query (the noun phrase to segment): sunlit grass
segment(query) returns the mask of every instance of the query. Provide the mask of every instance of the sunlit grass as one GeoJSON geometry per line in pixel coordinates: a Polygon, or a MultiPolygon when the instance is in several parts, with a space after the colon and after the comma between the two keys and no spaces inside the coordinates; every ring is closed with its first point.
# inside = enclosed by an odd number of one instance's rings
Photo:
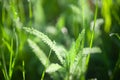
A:
{"type": "MultiPolygon", "coordinates": [[[[107,68],[106,73],[104,77],[109,76],[107,79],[115,80],[114,79],[116,75],[119,70],[120,57],[116,58],[116,55],[119,55],[119,41],[114,40],[112,36],[116,36],[120,41],[119,30],[119,17],[119,7],[111,8],[115,4],[117,0],[113,3],[112,0],[108,1],[109,0],[103,0],[99,1],[89,0],[59,0],[61,1],[53,0],[49,1],[45,0],[40,0],[42,1],[36,0],[37,1],[31,0],[0,0],[0,32],[1,30],[0,37],[0,75],[1,80],[13,80],[17,77],[23,80],[32,80],[36,79],[47,80],[75,80],[98,79],[104,79],[99,75],[96,76],[94,73],[94,68],[98,67],[102,70],[107,68]],[[96,57],[90,57],[94,53],[103,53],[99,55],[109,56],[113,56],[112,52],[117,54],[115,55],[116,61],[110,58],[106,57],[108,61],[109,66],[105,66],[101,68],[101,66],[104,62],[97,66],[93,66],[94,62],[93,64],[89,64],[91,59],[92,58],[96,61],[96,57]],[[99,35],[97,35],[95,29],[97,22],[98,17],[102,19],[104,24],[99,26],[99,35]],[[109,46],[112,47],[115,45],[116,51],[110,50],[109,46]],[[89,68],[93,67],[91,71],[89,72],[89,68]],[[95,11],[90,9],[95,7],[95,11]],[[94,23],[91,27],[92,19],[94,23]],[[114,12],[109,12],[113,10],[115,8],[114,12]],[[107,72],[111,72],[110,76],[107,72]],[[87,73],[92,73],[88,75],[87,73]],[[109,35],[108,33],[112,33],[109,35]],[[111,63],[112,60],[114,61],[111,63]],[[99,5],[102,4],[102,8],[101,5],[99,5]]],[[[98,58],[101,62],[103,57],[100,56],[98,58]]],[[[95,71],[99,73],[99,69],[95,71]]]]}

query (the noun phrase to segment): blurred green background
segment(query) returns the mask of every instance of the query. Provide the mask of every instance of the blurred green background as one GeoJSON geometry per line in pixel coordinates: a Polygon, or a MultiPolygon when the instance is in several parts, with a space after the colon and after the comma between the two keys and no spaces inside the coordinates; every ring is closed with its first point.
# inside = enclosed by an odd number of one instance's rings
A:
{"type": "MultiPolygon", "coordinates": [[[[13,71],[11,78],[11,80],[23,80],[23,73],[25,70],[25,80],[40,80],[45,67],[44,66],[38,58],[37,58],[27,42],[27,39],[30,39],[36,43],[46,55],[49,55],[49,53],[51,49],[44,43],[38,38],[31,35],[27,33],[22,29],[23,27],[34,28],[48,36],[51,40],[56,42],[59,45],[63,47],[68,50],[70,49],[73,42],[77,39],[80,32],[84,29],[85,29],[85,37],[84,47],[89,47],[90,42],[92,33],[92,28],[94,23],[95,9],[98,1],[98,12],[96,21],[96,25],[94,29],[94,32],[93,47],[98,47],[101,49],[101,53],[89,54],[91,55],[87,69],[84,75],[85,75],[85,80],[119,80],[120,78],[120,35],[120,0],[65,0],[0,0],[0,80],[6,80],[8,79],[4,76],[6,75],[4,71],[6,66],[7,73],[9,73],[10,59],[10,54],[13,54],[13,62],[15,60],[15,63],[13,71]],[[23,60],[25,64],[23,65],[23,60]],[[17,57],[15,58],[14,57],[17,55],[17,57]]],[[[44,80],[57,80],[64,79],[64,75],[59,72],[58,73],[48,74],[50,73],[45,73],[45,75],[44,80]]],[[[50,53],[52,53],[50,59],[51,63],[60,63],[53,51],[50,53]]],[[[78,80],[77,77],[76,79],[72,79],[74,80],[78,80]]]]}

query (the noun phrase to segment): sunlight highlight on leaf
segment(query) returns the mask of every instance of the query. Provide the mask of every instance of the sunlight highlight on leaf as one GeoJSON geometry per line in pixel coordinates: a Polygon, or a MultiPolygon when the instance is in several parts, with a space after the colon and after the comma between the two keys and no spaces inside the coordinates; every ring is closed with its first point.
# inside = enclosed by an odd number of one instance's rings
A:
{"type": "Polygon", "coordinates": [[[63,67],[61,66],[60,65],[56,63],[52,63],[52,65],[51,63],[49,67],[48,65],[48,68],[46,70],[47,73],[52,73],[57,71],[61,68],[63,67]]]}
{"type": "Polygon", "coordinates": [[[97,53],[101,53],[102,52],[100,48],[98,47],[95,47],[91,48],[84,48],[83,51],[84,54],[90,54],[97,53]]]}

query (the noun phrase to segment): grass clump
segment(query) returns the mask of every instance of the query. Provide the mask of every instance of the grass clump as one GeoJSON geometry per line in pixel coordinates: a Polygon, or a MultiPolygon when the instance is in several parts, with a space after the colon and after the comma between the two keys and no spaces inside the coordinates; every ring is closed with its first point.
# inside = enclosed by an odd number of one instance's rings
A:
{"type": "Polygon", "coordinates": [[[112,1],[104,0],[105,1],[99,0],[58,0],[6,0],[0,0],[0,40],[0,80],[41,80],[90,80],[95,79],[102,80],[116,80],[119,78],[120,68],[119,69],[120,59],[119,55],[120,51],[120,27],[119,29],[120,23],[119,15],[120,11],[120,5],[119,0],[112,1]],[[102,53],[100,54],[93,54],[95,53],[102,53]],[[28,26],[30,27],[23,27],[28,26]]]}

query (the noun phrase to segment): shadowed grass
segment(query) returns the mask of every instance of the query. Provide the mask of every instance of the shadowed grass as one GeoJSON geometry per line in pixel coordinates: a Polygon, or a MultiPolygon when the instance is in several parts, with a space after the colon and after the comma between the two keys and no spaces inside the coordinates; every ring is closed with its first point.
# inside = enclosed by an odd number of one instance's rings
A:
{"type": "MultiPolygon", "coordinates": [[[[97,16],[98,10],[98,0],[96,2],[96,6],[94,18],[94,24],[92,28],[92,33],[90,43],[89,47],[92,48],[93,44],[94,34],[95,36],[94,31],[96,23],[97,16]]],[[[86,64],[87,67],[89,62],[90,56],[90,54],[88,54],[86,64]]]]}

